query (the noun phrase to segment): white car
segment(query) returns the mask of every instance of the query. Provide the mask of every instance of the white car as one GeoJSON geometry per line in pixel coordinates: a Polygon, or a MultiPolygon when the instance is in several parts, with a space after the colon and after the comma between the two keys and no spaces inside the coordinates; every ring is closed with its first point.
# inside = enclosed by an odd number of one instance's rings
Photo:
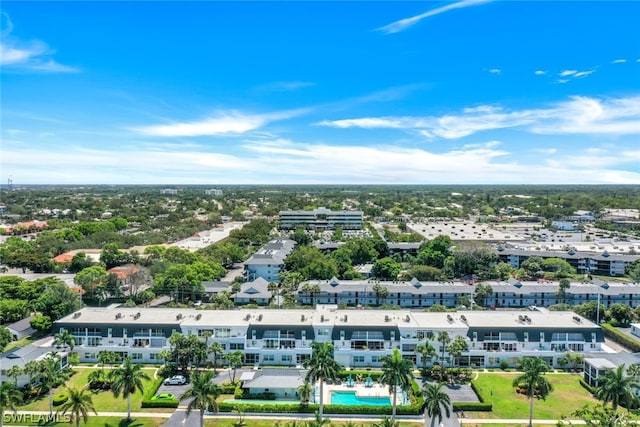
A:
{"type": "Polygon", "coordinates": [[[175,375],[173,376],[164,380],[164,385],[182,385],[186,384],[187,380],[186,379],[183,375],[175,375]]]}

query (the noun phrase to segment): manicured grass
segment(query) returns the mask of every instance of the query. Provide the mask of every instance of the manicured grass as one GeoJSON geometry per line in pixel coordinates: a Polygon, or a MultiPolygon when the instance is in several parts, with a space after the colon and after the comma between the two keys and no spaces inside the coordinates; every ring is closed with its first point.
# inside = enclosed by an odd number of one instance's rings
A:
{"type": "MultiPolygon", "coordinates": [[[[165,418],[135,418],[128,422],[124,418],[114,417],[110,417],[90,415],[86,424],[82,420],[80,426],[95,427],[160,427],[167,419],[165,418]]],[[[68,423],[59,422],[57,423],[40,424],[38,425],[55,426],[62,427],[71,425],[68,423]]],[[[24,425],[24,422],[20,423],[15,423],[7,422],[6,416],[4,425],[10,425],[15,424],[24,425]]]]}
{"type": "MultiPolygon", "coordinates": [[[[235,427],[236,425],[237,419],[205,419],[205,426],[226,427],[235,427]]],[[[245,421],[245,426],[256,427],[273,427],[278,420],[275,419],[271,420],[253,419],[247,418],[245,421]]],[[[377,424],[379,424],[381,420],[366,422],[353,421],[354,424],[359,427],[372,427],[377,424]]],[[[415,427],[424,423],[421,421],[419,422],[400,422],[399,427],[415,427]]],[[[331,426],[344,426],[347,421],[333,421],[330,416],[324,416],[331,421],[331,426]]],[[[286,426],[294,420],[289,419],[284,420],[279,420],[280,425],[286,426]]],[[[300,419],[295,421],[298,426],[304,425],[309,419],[300,419]]],[[[492,424],[491,427],[497,426],[492,424]]]]}
{"type": "MultiPolygon", "coordinates": [[[[111,391],[100,391],[98,392],[92,392],[91,395],[94,406],[98,412],[106,411],[111,412],[127,412],[127,400],[121,396],[116,399],[111,391]]],[[[91,372],[101,368],[91,369],[76,369],[75,373],[66,383],[66,387],[82,389],[88,384],[88,378],[91,372]]],[[[141,403],[143,396],[141,393],[137,392],[131,396],[131,407],[133,412],[173,412],[173,409],[167,408],[141,408],[141,403]]],[[[49,411],[49,402],[48,393],[26,405],[20,407],[19,410],[38,410],[49,411]]],[[[155,368],[145,368],[144,372],[149,376],[150,380],[142,380],[146,391],[149,389],[153,381],[155,368]]],[[[65,386],[61,386],[54,390],[54,395],[65,391],[65,386]]]]}
{"type": "MultiPolygon", "coordinates": [[[[487,400],[493,404],[493,412],[465,412],[468,418],[519,419],[528,419],[529,413],[529,402],[526,396],[515,392],[512,382],[519,375],[514,373],[480,373],[474,383],[487,400]]],[[[546,374],[555,389],[546,400],[536,399],[534,403],[534,419],[558,419],[563,415],[568,415],[588,404],[594,404],[598,402],[579,383],[582,374],[546,374]]]]}

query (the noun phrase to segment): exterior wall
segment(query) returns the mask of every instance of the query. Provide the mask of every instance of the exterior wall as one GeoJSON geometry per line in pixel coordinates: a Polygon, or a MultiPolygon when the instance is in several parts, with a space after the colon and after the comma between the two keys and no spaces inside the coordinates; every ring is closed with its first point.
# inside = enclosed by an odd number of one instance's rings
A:
{"type": "Polygon", "coordinates": [[[247,281],[252,281],[260,277],[261,277],[270,282],[280,283],[279,275],[283,266],[282,264],[250,264],[245,266],[245,275],[247,281]]]}

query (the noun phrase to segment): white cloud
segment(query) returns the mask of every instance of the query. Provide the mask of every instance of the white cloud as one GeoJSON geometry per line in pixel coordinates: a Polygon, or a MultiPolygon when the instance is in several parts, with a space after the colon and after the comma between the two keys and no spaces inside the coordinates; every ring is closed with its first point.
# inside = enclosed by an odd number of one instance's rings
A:
{"type": "Polygon", "coordinates": [[[387,34],[397,33],[405,30],[415,25],[424,19],[429,17],[438,15],[449,11],[468,7],[489,2],[490,0],[462,0],[442,7],[431,10],[415,16],[399,20],[379,28],[377,30],[387,34]]]}
{"type": "Polygon", "coordinates": [[[570,76],[576,74],[577,72],[577,70],[565,70],[558,74],[562,77],[570,76]]]}
{"type": "Polygon", "coordinates": [[[619,58],[621,59],[616,59],[610,62],[613,64],[622,63],[626,63],[627,61],[627,59],[623,58],[619,58]]]}
{"type": "Polygon", "coordinates": [[[560,84],[564,84],[570,81],[567,79],[559,79],[555,81],[560,84]]]}
{"type": "Polygon", "coordinates": [[[531,151],[543,154],[550,155],[554,154],[558,152],[557,148],[547,148],[549,149],[537,148],[539,149],[534,149],[531,151]]]}
{"type": "Polygon", "coordinates": [[[589,76],[595,72],[595,70],[587,70],[589,71],[584,71],[578,72],[573,75],[573,77],[578,78],[589,76]]]}
{"type": "Polygon", "coordinates": [[[565,70],[561,72],[560,71],[559,76],[563,78],[557,80],[558,83],[567,83],[570,79],[575,78],[581,78],[586,77],[594,73],[597,70],[587,70],[583,71],[573,70],[565,70]]]}
{"type": "Polygon", "coordinates": [[[492,74],[497,74],[497,75],[501,74],[502,70],[498,68],[491,68],[493,69],[489,69],[488,72],[492,74]]]}
{"type": "Polygon", "coordinates": [[[302,109],[263,114],[246,114],[235,111],[227,112],[218,112],[215,116],[196,121],[171,123],[164,125],[157,125],[137,127],[130,129],[139,134],[149,136],[172,137],[184,137],[207,136],[237,134],[241,134],[258,129],[273,121],[288,119],[303,114],[306,110],[302,109]]]}
{"type": "Polygon", "coordinates": [[[546,71],[542,70],[538,70],[534,71],[534,74],[537,75],[545,75],[546,73],[546,71]]]}
{"type": "Polygon", "coordinates": [[[523,110],[509,110],[494,106],[480,106],[463,109],[461,113],[438,116],[414,117],[405,116],[401,117],[390,116],[354,118],[322,121],[318,125],[342,128],[362,128],[369,129],[384,128],[412,130],[430,139],[436,138],[457,139],[483,131],[507,128],[520,128],[531,133],[544,134],[600,134],[617,135],[640,134],[640,96],[623,98],[600,99],[576,96],[566,101],[556,103],[543,108],[523,110]]]}
{"type": "Polygon", "coordinates": [[[55,53],[43,42],[38,40],[28,41],[24,41],[11,35],[13,30],[13,26],[7,14],[2,11],[1,16],[3,28],[0,43],[0,67],[5,71],[29,71],[57,73],[79,72],[77,68],[58,63],[50,57],[55,53]]]}

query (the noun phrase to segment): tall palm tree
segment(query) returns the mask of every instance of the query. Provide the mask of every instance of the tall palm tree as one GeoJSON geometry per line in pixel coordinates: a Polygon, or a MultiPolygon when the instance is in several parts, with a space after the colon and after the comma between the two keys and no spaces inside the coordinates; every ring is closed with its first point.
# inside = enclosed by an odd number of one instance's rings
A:
{"type": "Polygon", "coordinates": [[[216,371],[218,357],[222,355],[224,352],[224,350],[220,342],[214,341],[209,347],[209,351],[213,357],[213,362],[214,374],[216,371]]]}
{"type": "Polygon", "coordinates": [[[444,360],[444,357],[447,345],[451,342],[451,339],[447,331],[440,331],[437,336],[437,340],[440,344],[441,355],[440,356],[440,363],[442,364],[444,360]]]}
{"type": "Polygon", "coordinates": [[[35,376],[37,375],[40,369],[40,364],[35,360],[31,360],[25,364],[24,369],[23,367],[23,372],[29,376],[29,385],[31,385],[34,377],[35,376]]]}
{"type": "Polygon", "coordinates": [[[311,397],[313,393],[313,387],[309,381],[304,381],[304,383],[299,386],[296,390],[300,400],[302,403],[307,404],[310,400],[311,397]]]}
{"type": "Polygon", "coordinates": [[[524,387],[525,393],[529,398],[530,404],[529,427],[532,427],[534,403],[534,397],[545,399],[553,390],[553,386],[543,374],[549,371],[549,367],[545,361],[539,357],[523,357],[519,363],[519,368],[523,373],[513,380],[513,387],[524,387]]]}
{"type": "Polygon", "coordinates": [[[199,409],[199,415],[200,427],[204,426],[204,412],[208,407],[212,412],[217,413],[218,409],[216,401],[223,391],[219,385],[212,382],[214,373],[208,372],[196,372],[191,375],[191,388],[184,393],[181,399],[189,398],[191,399],[187,407],[187,416],[195,409],[199,409]]]}
{"type": "Polygon", "coordinates": [[[638,400],[635,391],[640,388],[640,383],[635,376],[625,376],[625,364],[619,366],[615,369],[607,370],[605,374],[598,379],[595,395],[598,399],[602,400],[604,404],[611,402],[615,414],[619,405],[629,408],[635,404],[638,400]]]}
{"type": "Polygon", "coordinates": [[[306,427],[322,427],[326,425],[331,425],[329,418],[323,419],[320,413],[316,411],[314,414],[314,419],[311,420],[306,423],[306,427]]]}
{"type": "Polygon", "coordinates": [[[395,422],[397,405],[397,394],[399,387],[403,390],[409,390],[413,365],[409,360],[403,358],[400,350],[396,348],[393,350],[392,354],[383,357],[382,371],[382,375],[380,378],[381,383],[388,385],[389,389],[393,396],[392,403],[392,415],[391,420],[395,422]]]}
{"type": "Polygon", "coordinates": [[[58,333],[54,335],[54,344],[64,348],[68,347],[70,351],[73,351],[75,344],[75,337],[71,334],[69,330],[61,329],[58,333]]]}
{"type": "Polygon", "coordinates": [[[141,365],[134,364],[130,358],[126,358],[121,366],[114,370],[112,376],[113,381],[111,386],[114,395],[117,399],[121,394],[127,398],[127,421],[131,421],[131,395],[138,391],[143,394],[144,390],[143,380],[150,380],[149,376],[141,370],[141,365]]]}
{"type": "Polygon", "coordinates": [[[311,357],[303,361],[303,365],[308,371],[305,380],[311,383],[319,382],[319,390],[320,394],[319,401],[319,414],[320,420],[322,420],[324,407],[323,396],[323,385],[325,380],[333,380],[337,379],[339,372],[343,367],[334,359],[334,347],[332,343],[328,342],[312,342],[312,353],[311,357]]]}
{"type": "Polygon", "coordinates": [[[40,369],[37,375],[39,380],[43,387],[49,391],[49,409],[50,415],[53,415],[53,390],[64,378],[63,374],[60,369],[60,360],[56,353],[49,355],[40,362],[40,369]]]}
{"type": "Polygon", "coordinates": [[[172,355],[171,351],[167,349],[163,349],[158,353],[158,357],[162,359],[163,361],[163,365],[166,366],[168,361],[171,357],[172,355]]]}
{"type": "Polygon", "coordinates": [[[381,421],[373,424],[373,427],[398,427],[399,423],[400,422],[395,421],[391,418],[384,416],[381,421]]]}
{"type": "Polygon", "coordinates": [[[0,385],[0,427],[2,427],[3,423],[4,413],[5,409],[10,409],[16,412],[17,408],[22,402],[22,394],[17,388],[16,384],[9,382],[5,382],[0,385]]]}
{"type": "Polygon", "coordinates": [[[81,418],[86,425],[89,415],[89,410],[98,415],[93,404],[91,396],[87,394],[85,389],[68,388],[68,399],[60,407],[58,411],[64,415],[68,412],[72,414],[72,419],[75,420],[76,427],[79,427],[81,418]]]}
{"type": "Polygon", "coordinates": [[[441,390],[444,385],[444,381],[437,384],[425,384],[423,388],[424,404],[424,425],[427,427],[429,418],[431,421],[431,427],[434,427],[436,418],[437,418],[439,423],[442,421],[443,415],[443,410],[447,418],[449,418],[451,414],[451,405],[450,396],[441,390]]]}
{"type": "Polygon", "coordinates": [[[628,375],[637,379],[640,379],[640,364],[636,363],[631,365],[627,368],[627,375],[628,375]]]}

